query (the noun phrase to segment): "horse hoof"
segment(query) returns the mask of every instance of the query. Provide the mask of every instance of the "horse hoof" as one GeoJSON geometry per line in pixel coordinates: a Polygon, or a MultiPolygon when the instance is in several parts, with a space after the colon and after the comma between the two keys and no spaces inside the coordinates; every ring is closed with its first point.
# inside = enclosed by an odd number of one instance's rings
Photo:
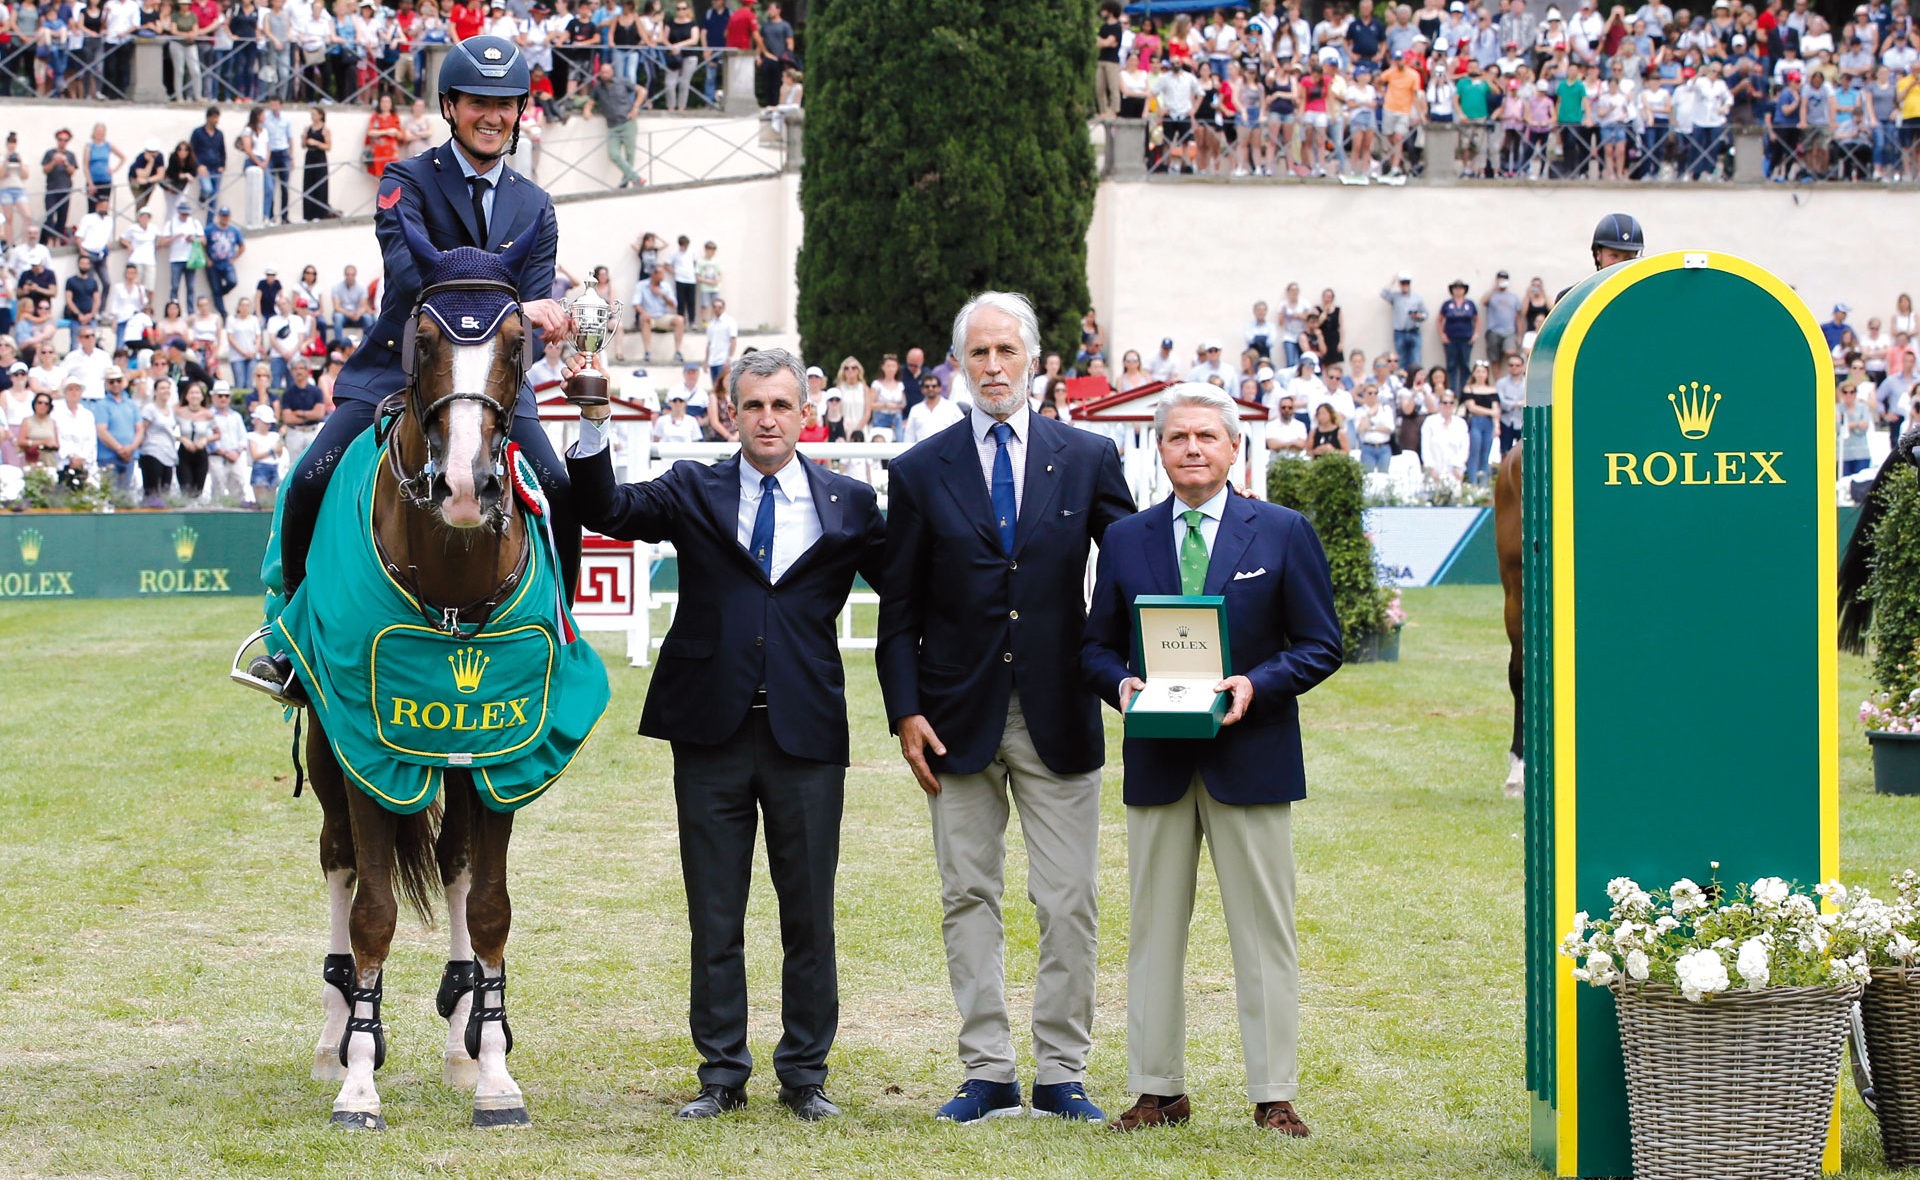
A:
{"type": "Polygon", "coordinates": [[[453,1088],[468,1090],[474,1089],[478,1082],[478,1063],[463,1053],[450,1052],[445,1054],[443,1062],[443,1084],[453,1088]]]}
{"type": "Polygon", "coordinates": [[[383,1116],[377,1112],[349,1111],[334,1111],[330,1118],[330,1124],[347,1131],[367,1131],[382,1132],[387,1129],[383,1116]]]}
{"type": "Polygon", "coordinates": [[[511,1107],[499,1109],[484,1109],[476,1107],[472,1115],[472,1127],[484,1129],[529,1126],[531,1121],[529,1112],[523,1104],[511,1107]]]}
{"type": "Polygon", "coordinates": [[[1524,784],[1510,781],[1503,786],[1503,797],[1510,799],[1519,799],[1524,797],[1524,784]]]}

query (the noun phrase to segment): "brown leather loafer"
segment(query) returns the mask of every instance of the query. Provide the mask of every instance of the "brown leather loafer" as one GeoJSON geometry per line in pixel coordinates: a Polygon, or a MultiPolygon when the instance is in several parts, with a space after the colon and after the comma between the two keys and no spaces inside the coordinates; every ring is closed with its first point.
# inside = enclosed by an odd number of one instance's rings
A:
{"type": "Polygon", "coordinates": [[[1254,1121],[1261,1129],[1274,1131],[1298,1138],[1309,1138],[1310,1130],[1294,1111],[1290,1102],[1279,1101],[1255,1104],[1254,1121]]]}
{"type": "Polygon", "coordinates": [[[1109,1130],[1128,1132],[1146,1127],[1184,1124],[1190,1120],[1192,1110],[1186,1095],[1166,1096],[1142,1094],[1133,1106],[1121,1114],[1118,1119],[1109,1124],[1109,1130]]]}

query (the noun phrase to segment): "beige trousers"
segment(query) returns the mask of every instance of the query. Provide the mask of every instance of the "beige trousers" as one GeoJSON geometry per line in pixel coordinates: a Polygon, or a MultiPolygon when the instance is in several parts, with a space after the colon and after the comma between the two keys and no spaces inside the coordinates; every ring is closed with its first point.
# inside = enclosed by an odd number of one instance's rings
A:
{"type": "Polygon", "coordinates": [[[1039,952],[1031,1020],[1037,1085],[1083,1081],[1090,1044],[1095,995],[1100,772],[1059,776],[1050,771],[1036,753],[1016,696],[1011,700],[999,750],[982,773],[939,776],[943,790],[929,800],[936,859],[942,882],[943,932],[952,989],[961,1020],[958,1050],[968,1080],[1017,1081],[1005,991],[1003,893],[1009,794],[1018,809],[1029,861],[1027,892],[1039,919],[1039,952]]]}
{"type": "Polygon", "coordinates": [[[1214,801],[1196,774],[1185,797],[1165,807],[1127,807],[1131,918],[1128,964],[1128,1089],[1137,1093],[1171,1096],[1186,1093],[1184,971],[1202,837],[1209,847],[1219,885],[1233,960],[1248,1096],[1253,1102],[1292,1101],[1297,1093],[1298,972],[1293,914],[1294,872],[1290,830],[1290,804],[1235,806],[1214,801]]]}

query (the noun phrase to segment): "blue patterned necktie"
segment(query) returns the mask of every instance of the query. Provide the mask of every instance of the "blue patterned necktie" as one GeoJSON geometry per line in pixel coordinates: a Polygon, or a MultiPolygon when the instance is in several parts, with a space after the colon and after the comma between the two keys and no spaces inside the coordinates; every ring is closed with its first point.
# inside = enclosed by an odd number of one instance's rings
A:
{"type": "Polygon", "coordinates": [[[1017,507],[1008,442],[1013,429],[1003,421],[990,427],[996,446],[991,485],[991,500],[1003,549],[1010,555],[1014,550],[1017,507]]]}
{"type": "Polygon", "coordinates": [[[754,559],[771,583],[773,579],[772,568],[772,556],[775,528],[775,503],[778,481],[775,475],[763,475],[761,483],[761,495],[751,535],[750,546],[754,559]]]}

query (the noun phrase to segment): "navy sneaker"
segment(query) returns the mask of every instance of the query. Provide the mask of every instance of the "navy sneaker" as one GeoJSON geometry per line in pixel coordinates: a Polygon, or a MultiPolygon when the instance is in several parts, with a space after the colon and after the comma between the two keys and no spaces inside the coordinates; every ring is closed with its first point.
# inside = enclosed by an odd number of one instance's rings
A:
{"type": "Polygon", "coordinates": [[[964,1082],[954,1097],[935,1112],[936,1120],[965,1125],[999,1117],[1018,1116],[1023,1113],[1021,1093],[1018,1082],[995,1083],[980,1078],[964,1082]]]}
{"type": "Polygon", "coordinates": [[[1100,1123],[1105,1121],[1104,1112],[1086,1097],[1083,1084],[1078,1081],[1043,1085],[1035,1083],[1032,1093],[1032,1117],[1056,1117],[1077,1121],[1100,1123]]]}

